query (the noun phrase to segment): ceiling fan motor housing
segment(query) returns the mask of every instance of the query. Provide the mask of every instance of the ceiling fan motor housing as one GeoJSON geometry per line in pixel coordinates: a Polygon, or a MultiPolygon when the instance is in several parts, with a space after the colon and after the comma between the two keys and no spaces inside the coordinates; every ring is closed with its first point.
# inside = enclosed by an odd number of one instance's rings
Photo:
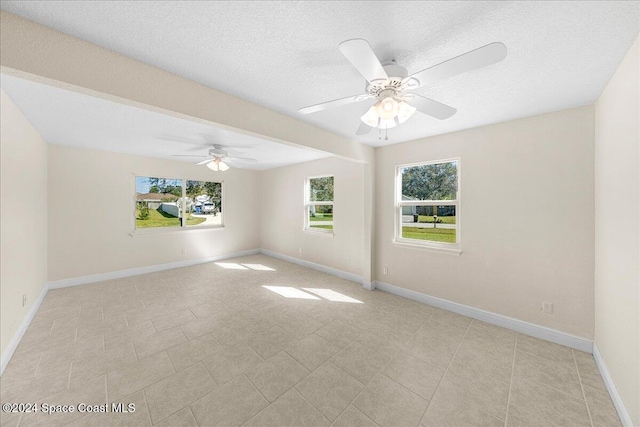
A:
{"type": "Polygon", "coordinates": [[[213,157],[225,157],[227,156],[227,152],[224,150],[222,150],[220,145],[215,145],[214,148],[210,149],[209,151],[209,155],[213,157]]]}
{"type": "Polygon", "coordinates": [[[366,88],[367,93],[380,99],[383,99],[389,96],[394,96],[401,91],[402,82],[408,75],[407,69],[396,64],[395,61],[388,61],[383,64],[383,68],[389,78],[388,80],[375,80],[370,83],[367,83],[366,88]]]}

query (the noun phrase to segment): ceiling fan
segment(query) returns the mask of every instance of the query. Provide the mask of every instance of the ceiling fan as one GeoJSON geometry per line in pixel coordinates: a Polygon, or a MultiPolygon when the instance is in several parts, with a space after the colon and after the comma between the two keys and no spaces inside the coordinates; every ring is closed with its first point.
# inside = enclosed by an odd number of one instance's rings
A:
{"type": "Polygon", "coordinates": [[[223,146],[215,143],[212,148],[208,150],[208,155],[172,155],[175,157],[204,157],[205,159],[194,164],[199,165],[205,165],[210,169],[214,171],[225,171],[229,169],[232,164],[238,161],[241,162],[256,163],[257,159],[239,157],[233,156],[229,156],[226,150],[223,150],[223,146]]]}
{"type": "Polygon", "coordinates": [[[456,109],[441,103],[410,92],[420,87],[463,73],[499,62],[507,56],[506,46],[499,42],[494,42],[413,74],[409,75],[406,69],[391,61],[380,63],[366,39],[352,39],[340,43],[338,47],[340,51],[366,80],[365,93],[301,108],[298,112],[306,114],[372,99],[377,100],[361,118],[362,122],[356,132],[357,136],[367,134],[372,128],[389,129],[405,122],[417,111],[441,120],[447,119],[456,113],[456,109]]]}

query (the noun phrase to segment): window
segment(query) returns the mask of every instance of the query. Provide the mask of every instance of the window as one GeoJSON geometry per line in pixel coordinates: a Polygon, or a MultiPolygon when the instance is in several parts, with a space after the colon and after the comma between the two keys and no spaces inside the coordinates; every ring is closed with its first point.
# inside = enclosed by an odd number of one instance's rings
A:
{"type": "Polygon", "coordinates": [[[459,159],[397,166],[396,171],[397,184],[396,189],[396,199],[397,217],[396,238],[397,242],[452,249],[459,249],[459,159]]]}
{"type": "Polygon", "coordinates": [[[333,214],[334,180],[334,176],[322,176],[320,177],[314,177],[306,179],[305,228],[307,230],[326,232],[333,232],[333,214]]]}
{"type": "Polygon", "coordinates": [[[222,225],[222,184],[217,182],[186,180],[186,196],[185,200],[186,206],[186,212],[188,213],[187,226],[218,226],[222,225]]]}
{"type": "Polygon", "coordinates": [[[136,229],[142,228],[179,227],[181,224],[181,213],[180,200],[182,196],[182,180],[178,179],[174,179],[153,177],[136,177],[136,229]]]}
{"type": "Polygon", "coordinates": [[[222,226],[222,183],[212,182],[141,176],[135,176],[136,194],[135,225],[136,230],[152,228],[208,227],[222,226]]]}

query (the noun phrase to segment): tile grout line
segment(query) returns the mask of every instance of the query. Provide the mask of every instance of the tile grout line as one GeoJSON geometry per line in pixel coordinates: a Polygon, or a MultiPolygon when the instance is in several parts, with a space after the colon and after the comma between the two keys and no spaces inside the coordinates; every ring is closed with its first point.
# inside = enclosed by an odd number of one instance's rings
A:
{"type": "MultiPolygon", "coordinates": [[[[216,387],[217,388],[223,387],[222,386],[217,384],[217,383],[209,371],[204,364],[203,361],[207,359],[204,359],[193,365],[191,366],[194,366],[199,363],[200,364],[201,364],[216,387]]],[[[188,368],[183,369],[184,370],[188,368]]]]}
{"type": "Polygon", "coordinates": [[[511,394],[513,381],[513,377],[515,368],[515,362],[517,345],[518,337],[518,333],[516,332],[513,352],[512,365],[510,380],[509,385],[508,398],[507,402],[505,418],[504,422],[504,426],[507,427],[509,411],[510,404],[511,398],[511,394]]]}
{"type": "MultiPolygon", "coordinates": [[[[194,401],[178,409],[172,413],[163,418],[154,424],[152,421],[152,426],[166,420],[177,413],[185,408],[190,406],[194,401]]],[[[145,394],[145,400],[147,400],[145,390],[150,387],[176,374],[176,371],[174,373],[159,380],[142,388],[143,394],[145,394]]],[[[219,388],[213,379],[204,365],[203,367],[216,386],[216,389],[215,389],[201,397],[195,400],[198,401],[203,397],[214,391],[219,388]]],[[[149,409],[148,400],[147,402],[147,406],[149,409]]],[[[150,417],[150,411],[148,408],[149,415],[150,417]]],[[[197,362],[200,363],[202,362],[197,362]]]]}
{"type": "Polygon", "coordinates": [[[34,377],[37,377],[38,371],[38,370],[40,367],[44,354],[44,352],[43,351],[40,355],[40,357],[34,373],[34,377]]]}
{"type": "MultiPolygon", "coordinates": [[[[459,349],[464,341],[468,333],[472,323],[473,323],[473,319],[469,324],[462,339],[459,344],[442,376],[435,389],[434,394],[437,393],[438,390],[442,381],[445,377],[457,354],[459,349]]],[[[433,399],[434,398],[432,398],[423,412],[420,419],[422,420],[422,419],[426,413],[433,399]]]]}
{"type": "MultiPolygon", "coordinates": [[[[311,406],[326,420],[331,424],[334,423],[330,420],[317,408],[300,392],[294,387],[291,387],[287,392],[283,393],[283,395],[293,389],[295,389],[294,391],[298,394],[311,406]]],[[[279,399],[282,395],[277,398],[279,399]]]]}
{"type": "MultiPolygon", "coordinates": [[[[345,408],[338,416],[336,419],[340,417],[346,410],[350,405],[353,405],[358,411],[364,415],[369,419],[374,422],[374,424],[378,425],[376,422],[354,405],[353,404],[353,403],[362,393],[366,388],[369,383],[365,384],[362,390],[355,396],[345,408]]],[[[401,350],[405,350],[404,349],[405,344],[411,340],[418,332],[426,322],[430,319],[433,314],[433,312],[432,311],[416,330],[405,342],[402,346],[401,350]]],[[[379,372],[383,375],[385,375],[382,373],[392,361],[394,357],[391,357],[384,366],[379,372]]],[[[394,309],[392,312],[383,317],[382,321],[392,313],[396,311],[394,309]]],[[[397,383],[396,381],[390,378],[389,379],[397,383]]],[[[331,358],[327,361],[327,362],[331,362],[331,358]]],[[[341,368],[334,364],[334,366],[338,367],[340,370],[341,368]]],[[[400,385],[405,388],[403,385],[398,383],[400,385]]],[[[421,420],[424,413],[424,411],[422,416],[421,414],[421,420]]],[[[365,346],[363,347],[367,348],[369,347],[365,346]]],[[[358,381],[359,382],[360,381],[356,379],[356,381],[358,381]]],[[[413,393],[410,389],[409,391],[413,393]]],[[[429,404],[430,400],[428,400],[429,404]]],[[[358,337],[359,338],[362,334],[358,337]]],[[[419,424],[420,421],[417,423],[419,424]]],[[[426,407],[425,410],[426,412],[426,407]]]]}
{"type": "Polygon", "coordinates": [[[106,400],[107,406],[109,403],[109,397],[107,379],[107,374],[104,375],[105,391],[106,400]]]}
{"type": "Polygon", "coordinates": [[[548,384],[539,381],[534,379],[529,379],[529,381],[534,382],[543,386],[554,390],[561,393],[566,396],[571,398],[574,399],[580,400],[580,397],[577,396],[566,391],[560,389],[548,384]]]}
{"type": "MultiPolygon", "coordinates": [[[[411,353],[405,350],[405,346],[419,331],[431,318],[435,312],[435,310],[434,310],[429,313],[429,314],[416,330],[402,345],[399,351],[404,351],[408,354],[413,356],[414,357],[411,353]]],[[[395,383],[406,389],[417,396],[421,398],[423,397],[419,395],[398,382],[394,380],[385,374],[384,373],[384,372],[388,366],[393,360],[395,356],[394,354],[394,357],[390,357],[385,366],[378,372],[382,375],[386,377],[395,383]]],[[[418,422],[418,426],[423,416],[430,403],[431,399],[423,399],[427,401],[427,406],[420,417],[420,419],[418,422]]],[[[347,407],[348,409],[348,406],[353,404],[353,403],[359,396],[364,390],[368,384],[363,389],[350,403],[347,407]]],[[[387,317],[396,311],[396,310],[402,308],[400,307],[395,309],[386,316],[383,319],[387,317]]],[[[360,412],[368,418],[372,419],[366,414],[356,407],[360,412]]],[[[424,362],[429,364],[428,362],[424,361],[424,362]]],[[[469,327],[471,323],[472,322],[470,322],[469,327]]],[[[466,333],[465,331],[465,335],[466,337],[466,333]]]]}
{"type": "Polygon", "coordinates": [[[151,413],[149,404],[144,387],[142,390],[144,400],[147,407],[147,413],[150,423],[151,426],[153,426],[153,422],[151,418],[151,413]]]}
{"type": "Polygon", "coordinates": [[[199,423],[191,407],[191,405],[190,403],[187,407],[191,415],[198,426],[199,426],[199,423]]]}
{"type": "MultiPolygon", "coordinates": [[[[259,414],[261,413],[269,407],[273,402],[270,402],[267,398],[253,383],[248,377],[246,373],[242,373],[226,383],[225,384],[225,385],[229,383],[239,377],[244,376],[245,378],[254,389],[264,398],[267,403],[267,406],[266,406],[262,409],[256,413],[241,425],[244,425],[259,414]]],[[[274,401],[281,397],[283,395],[279,395],[274,401]]],[[[291,389],[287,390],[288,391],[291,389]]],[[[283,393],[284,394],[287,392],[283,393]]]]}
{"type": "MultiPolygon", "coordinates": [[[[363,387],[356,397],[349,402],[343,411],[341,411],[335,419],[339,418],[342,414],[352,403],[366,387],[366,384],[364,384],[335,364],[330,361],[333,356],[313,370],[309,370],[309,373],[305,377],[298,381],[295,385],[290,388],[296,388],[296,391],[312,406],[326,418],[328,419],[321,410],[308,400],[307,401],[306,397],[295,387],[307,378],[316,371],[326,364],[329,363],[339,370],[343,372],[347,375],[352,378],[359,383],[363,385],[363,387]]],[[[335,420],[333,422],[329,420],[331,425],[335,420]]],[[[298,362],[303,366],[302,363],[298,362]]],[[[292,358],[294,357],[290,355],[292,358]]]]}
{"type": "Polygon", "coordinates": [[[591,424],[592,427],[594,426],[593,420],[591,414],[591,413],[588,402],[586,398],[586,395],[582,381],[579,369],[577,363],[574,350],[572,348],[572,355],[574,363],[578,376],[578,377],[580,384],[582,393],[585,403],[591,424]]]}

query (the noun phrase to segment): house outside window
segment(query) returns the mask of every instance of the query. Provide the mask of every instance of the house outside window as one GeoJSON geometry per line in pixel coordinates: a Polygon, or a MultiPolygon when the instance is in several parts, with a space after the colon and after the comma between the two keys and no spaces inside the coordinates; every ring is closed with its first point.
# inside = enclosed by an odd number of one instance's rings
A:
{"type": "Polygon", "coordinates": [[[136,193],[135,200],[135,231],[150,229],[167,228],[180,229],[186,227],[222,227],[222,183],[214,182],[143,176],[135,176],[136,193]]]}

